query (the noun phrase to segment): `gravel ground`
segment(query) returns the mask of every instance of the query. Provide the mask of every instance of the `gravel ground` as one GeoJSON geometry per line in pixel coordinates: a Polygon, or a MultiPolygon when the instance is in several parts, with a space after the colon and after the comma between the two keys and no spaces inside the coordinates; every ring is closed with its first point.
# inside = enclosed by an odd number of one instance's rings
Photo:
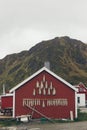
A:
{"type": "Polygon", "coordinates": [[[52,123],[46,124],[38,124],[34,125],[32,123],[28,128],[28,130],[87,130],[87,122],[80,122],[76,123],[60,123],[50,124],[52,123]]]}
{"type": "Polygon", "coordinates": [[[0,128],[0,130],[87,130],[87,121],[83,121],[85,122],[81,122],[69,123],[56,123],[54,124],[50,123],[44,124],[46,123],[24,123],[19,126],[15,127],[10,127],[6,128],[8,127],[0,128]]]}

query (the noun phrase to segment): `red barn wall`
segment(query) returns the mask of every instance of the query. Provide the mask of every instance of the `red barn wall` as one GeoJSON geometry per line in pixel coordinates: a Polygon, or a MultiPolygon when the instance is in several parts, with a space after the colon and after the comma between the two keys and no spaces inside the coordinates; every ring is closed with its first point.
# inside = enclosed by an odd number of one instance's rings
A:
{"type": "Polygon", "coordinates": [[[1,109],[10,108],[14,107],[13,106],[13,96],[2,96],[1,99],[1,109]]]}
{"type": "MultiPolygon", "coordinates": [[[[32,112],[32,110],[24,106],[23,107],[23,103],[24,99],[39,100],[40,100],[40,104],[35,106],[31,106],[36,109],[37,109],[37,110],[45,115],[50,118],[70,118],[70,111],[73,111],[74,118],[75,116],[75,91],[73,90],[69,87],[45,71],[44,71],[42,72],[31,80],[16,90],[15,95],[15,116],[25,115],[27,114],[31,114],[32,112]],[[52,95],[42,95],[44,94],[39,95],[37,91],[36,95],[33,95],[33,92],[36,86],[36,84],[37,80],[40,84],[43,79],[43,77],[45,74],[45,79],[48,83],[49,86],[51,82],[52,82],[54,89],[55,87],[56,93],[55,95],[50,94],[52,95]],[[50,100],[54,100],[56,99],[64,99],[68,101],[67,105],[48,105],[47,107],[47,100],[52,101],[50,100]],[[42,104],[44,100],[44,102],[45,106],[43,108],[42,104]]],[[[40,115],[35,112],[33,112],[33,118],[41,118],[41,115],[40,115]]]]}

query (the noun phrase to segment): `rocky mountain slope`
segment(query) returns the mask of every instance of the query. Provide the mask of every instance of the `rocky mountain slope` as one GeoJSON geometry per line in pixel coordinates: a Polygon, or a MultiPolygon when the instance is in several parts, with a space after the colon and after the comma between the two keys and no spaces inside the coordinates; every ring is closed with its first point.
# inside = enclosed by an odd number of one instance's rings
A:
{"type": "Polygon", "coordinates": [[[17,54],[8,55],[4,58],[0,60],[0,92],[4,83],[6,85],[6,89],[7,91],[11,88],[18,84],[18,83],[22,81],[35,72],[39,69],[44,66],[44,62],[47,61],[49,61],[51,66],[51,70],[55,73],[63,78],[72,84],[76,84],[80,82],[82,82],[85,84],[87,84],[87,45],[82,42],[78,40],[72,39],[68,37],[57,37],[54,39],[46,41],[41,41],[43,42],[39,43],[33,47],[28,51],[24,51],[17,54]]]}

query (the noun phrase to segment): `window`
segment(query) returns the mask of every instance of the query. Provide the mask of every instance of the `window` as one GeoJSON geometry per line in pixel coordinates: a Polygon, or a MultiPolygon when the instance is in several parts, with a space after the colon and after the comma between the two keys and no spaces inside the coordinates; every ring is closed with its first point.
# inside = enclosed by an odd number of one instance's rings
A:
{"type": "Polygon", "coordinates": [[[77,97],[78,103],[80,103],[80,97],[77,97]]]}

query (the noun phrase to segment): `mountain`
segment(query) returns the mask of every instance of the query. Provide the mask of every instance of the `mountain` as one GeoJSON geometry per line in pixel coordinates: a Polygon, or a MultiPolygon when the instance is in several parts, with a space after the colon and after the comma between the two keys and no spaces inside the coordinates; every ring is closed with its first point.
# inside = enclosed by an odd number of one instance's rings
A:
{"type": "Polygon", "coordinates": [[[6,85],[6,89],[7,91],[31,75],[39,69],[44,66],[44,62],[49,60],[51,68],[52,71],[72,84],[76,84],[80,82],[83,82],[86,86],[87,82],[87,45],[84,43],[78,40],[72,39],[66,36],[64,37],[57,37],[53,39],[47,41],[43,41],[40,43],[39,43],[27,51],[23,51],[17,54],[8,55],[4,58],[0,60],[0,92],[4,83],[6,85]]]}

